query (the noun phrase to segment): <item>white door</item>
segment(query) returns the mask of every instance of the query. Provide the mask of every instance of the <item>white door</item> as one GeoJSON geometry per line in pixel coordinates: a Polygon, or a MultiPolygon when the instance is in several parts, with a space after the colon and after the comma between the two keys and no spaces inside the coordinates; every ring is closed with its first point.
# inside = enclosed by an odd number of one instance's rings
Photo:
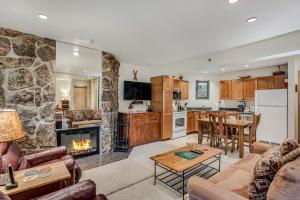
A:
{"type": "Polygon", "coordinates": [[[260,106],[256,106],[256,114],[261,114],[261,120],[258,126],[257,131],[257,141],[263,141],[277,143],[282,143],[282,142],[286,137],[287,139],[287,107],[280,107],[260,106]]]}

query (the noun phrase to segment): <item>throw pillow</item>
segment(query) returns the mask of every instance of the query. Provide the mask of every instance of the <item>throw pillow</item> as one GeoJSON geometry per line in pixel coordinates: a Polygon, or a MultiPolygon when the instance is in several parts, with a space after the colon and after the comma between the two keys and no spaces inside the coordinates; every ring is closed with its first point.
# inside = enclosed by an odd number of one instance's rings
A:
{"type": "Polygon", "coordinates": [[[101,110],[95,110],[93,116],[93,120],[101,120],[101,110]]]}
{"type": "Polygon", "coordinates": [[[281,167],[283,165],[281,165],[283,157],[279,146],[275,146],[277,147],[273,147],[263,154],[262,156],[257,162],[253,170],[249,187],[249,199],[252,200],[265,200],[267,197],[267,192],[270,185],[273,179],[277,172],[281,167]]]}
{"type": "Polygon", "coordinates": [[[298,144],[297,140],[290,138],[286,139],[285,139],[283,143],[280,146],[280,150],[283,156],[287,154],[297,148],[298,148],[298,144]]]}
{"type": "Polygon", "coordinates": [[[300,157],[300,148],[298,148],[294,150],[284,156],[282,162],[282,166],[289,162],[293,161],[299,157],[300,157]]]}
{"type": "Polygon", "coordinates": [[[95,110],[83,110],[83,111],[85,115],[86,119],[91,120],[93,119],[94,111],[95,110]]]}
{"type": "Polygon", "coordinates": [[[83,112],[84,111],[73,111],[73,121],[84,121],[85,120],[85,116],[83,112]]]}

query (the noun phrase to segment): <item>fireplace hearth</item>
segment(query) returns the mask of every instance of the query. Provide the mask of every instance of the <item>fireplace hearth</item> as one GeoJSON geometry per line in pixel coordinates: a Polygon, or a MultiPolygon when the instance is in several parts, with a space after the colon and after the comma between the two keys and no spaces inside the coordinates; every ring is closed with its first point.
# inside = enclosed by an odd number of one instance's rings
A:
{"type": "Polygon", "coordinates": [[[93,127],[81,128],[63,129],[57,130],[57,145],[60,146],[66,146],[68,150],[68,153],[72,155],[76,158],[87,156],[95,154],[99,154],[100,150],[99,143],[100,145],[99,138],[100,126],[95,126],[93,127]]]}

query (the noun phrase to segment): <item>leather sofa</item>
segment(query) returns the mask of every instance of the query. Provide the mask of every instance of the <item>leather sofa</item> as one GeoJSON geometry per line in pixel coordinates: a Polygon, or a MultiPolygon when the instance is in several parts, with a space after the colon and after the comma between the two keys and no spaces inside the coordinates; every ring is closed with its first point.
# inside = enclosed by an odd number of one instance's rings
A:
{"type": "Polygon", "coordinates": [[[68,110],[64,111],[64,114],[63,123],[67,123],[68,128],[81,128],[99,124],[102,122],[101,114],[101,110],[95,110],[97,109],[93,110],[68,110]]]}
{"type": "Polygon", "coordinates": [[[11,164],[14,171],[26,169],[59,161],[63,161],[68,169],[71,175],[71,179],[69,181],[69,185],[77,183],[81,177],[81,169],[77,164],[72,156],[67,154],[67,147],[63,146],[53,148],[33,154],[27,155],[23,155],[21,149],[14,143],[7,142],[5,143],[0,143],[0,155],[2,155],[2,161],[0,171],[1,174],[5,173],[7,164],[11,164]]]}
{"type": "MultiPolygon", "coordinates": [[[[103,195],[102,194],[96,195],[96,186],[94,182],[90,180],[86,180],[86,181],[81,182],[52,193],[46,195],[38,198],[35,200],[107,200],[107,198],[103,195]]],[[[10,198],[6,195],[0,192],[0,200],[10,200],[10,198]]],[[[26,197],[23,198],[26,199],[26,197]]]]}
{"type": "MultiPolygon", "coordinates": [[[[261,154],[268,150],[271,146],[266,144],[258,143],[253,143],[253,153],[248,154],[247,156],[223,171],[212,177],[207,180],[194,176],[188,180],[187,191],[189,194],[191,200],[244,200],[249,199],[248,194],[248,189],[253,169],[256,163],[261,156],[261,154]]],[[[297,159],[284,165],[276,174],[268,190],[267,195],[267,200],[280,200],[295,199],[299,198],[300,192],[300,156],[297,159]]]]}

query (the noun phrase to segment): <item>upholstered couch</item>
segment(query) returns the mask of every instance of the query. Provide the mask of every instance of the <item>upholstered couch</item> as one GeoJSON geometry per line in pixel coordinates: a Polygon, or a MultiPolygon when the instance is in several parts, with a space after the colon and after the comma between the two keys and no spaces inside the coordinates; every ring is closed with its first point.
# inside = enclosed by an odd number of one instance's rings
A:
{"type": "MultiPolygon", "coordinates": [[[[249,154],[244,158],[230,167],[207,180],[195,176],[189,179],[187,189],[191,200],[244,200],[249,199],[249,195],[248,190],[252,173],[257,161],[260,159],[261,155],[271,147],[270,145],[259,143],[254,143],[253,148],[253,153],[249,154]]],[[[282,166],[276,174],[267,191],[267,200],[277,200],[298,199],[300,194],[300,156],[297,159],[282,166]]]]}
{"type": "Polygon", "coordinates": [[[2,155],[2,161],[0,170],[0,174],[6,173],[7,164],[11,164],[14,171],[26,169],[59,161],[63,161],[68,169],[72,177],[69,181],[69,184],[74,184],[78,182],[81,177],[81,169],[77,164],[72,156],[67,154],[67,147],[63,146],[53,148],[33,154],[27,155],[23,155],[22,150],[14,143],[6,142],[4,143],[0,143],[0,155],[2,155]]]}
{"type": "Polygon", "coordinates": [[[87,127],[92,125],[96,125],[101,123],[101,110],[68,110],[64,111],[64,117],[63,121],[68,124],[68,128],[78,128],[87,127]]]}
{"type": "MultiPolygon", "coordinates": [[[[107,198],[103,195],[102,194],[96,195],[96,186],[94,182],[90,180],[86,180],[86,181],[81,182],[66,188],[60,190],[38,198],[35,200],[107,200],[107,198]]],[[[11,200],[8,196],[0,192],[0,200],[11,200]]],[[[24,200],[29,198],[25,197],[24,195],[24,200]]]]}

